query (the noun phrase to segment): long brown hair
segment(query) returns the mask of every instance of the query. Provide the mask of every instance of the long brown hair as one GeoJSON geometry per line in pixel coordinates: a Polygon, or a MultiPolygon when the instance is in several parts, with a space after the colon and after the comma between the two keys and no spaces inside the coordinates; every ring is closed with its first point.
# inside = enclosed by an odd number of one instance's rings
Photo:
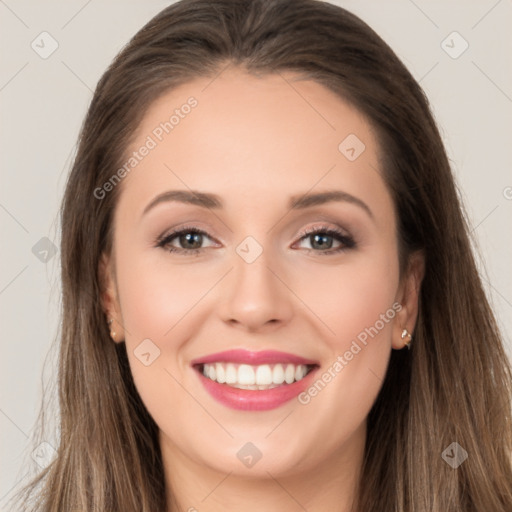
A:
{"type": "Polygon", "coordinates": [[[161,94],[198,77],[213,77],[230,64],[259,75],[290,71],[323,84],[365,114],[378,136],[384,175],[398,214],[402,270],[410,253],[421,248],[426,256],[426,268],[421,290],[419,315],[411,351],[393,351],[382,389],[368,417],[368,434],[357,510],[367,512],[477,512],[510,512],[512,508],[512,428],[511,409],[512,373],[492,311],[485,296],[472,253],[467,226],[443,144],[423,91],[387,44],[361,20],[340,7],[312,0],[183,0],[164,9],[133,37],[100,79],[81,131],[78,150],[67,184],[61,212],[62,234],[62,328],[59,365],[60,442],[55,460],[26,487],[25,508],[29,509],[29,496],[38,493],[31,510],[60,511],[156,512],[165,510],[168,502],[156,426],[138,395],[130,373],[125,345],[111,342],[100,301],[101,285],[97,275],[100,254],[112,249],[112,218],[121,186],[97,201],[94,194],[122,164],[127,146],[148,106],[161,94]],[[468,459],[455,470],[442,457],[443,451],[455,441],[468,453],[468,459]]]}

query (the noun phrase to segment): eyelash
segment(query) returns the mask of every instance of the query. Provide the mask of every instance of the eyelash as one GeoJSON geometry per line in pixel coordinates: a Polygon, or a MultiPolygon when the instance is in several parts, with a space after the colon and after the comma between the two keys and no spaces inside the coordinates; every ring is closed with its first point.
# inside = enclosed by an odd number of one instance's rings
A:
{"type": "MultiPolygon", "coordinates": [[[[352,236],[348,235],[337,229],[324,226],[310,228],[304,231],[298,240],[302,240],[314,234],[321,234],[331,236],[341,243],[340,247],[333,249],[322,250],[306,249],[308,251],[323,255],[336,254],[354,248],[356,244],[352,236]]],[[[205,248],[186,249],[169,246],[170,242],[181,235],[186,234],[199,234],[211,238],[208,233],[198,228],[186,226],[180,229],[159,237],[156,241],[156,247],[163,248],[169,252],[185,255],[199,255],[205,248]]]]}

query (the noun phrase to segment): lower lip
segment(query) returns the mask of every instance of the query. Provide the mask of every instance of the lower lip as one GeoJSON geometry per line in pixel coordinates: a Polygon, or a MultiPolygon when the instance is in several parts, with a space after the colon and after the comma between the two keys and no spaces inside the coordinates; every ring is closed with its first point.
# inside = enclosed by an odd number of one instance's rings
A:
{"type": "Polygon", "coordinates": [[[196,370],[203,385],[213,398],[232,409],[243,410],[262,411],[274,409],[293,399],[310,386],[318,367],[314,367],[304,378],[291,384],[285,384],[271,389],[263,390],[250,390],[235,388],[225,384],[221,384],[204,376],[200,371],[196,370]]]}

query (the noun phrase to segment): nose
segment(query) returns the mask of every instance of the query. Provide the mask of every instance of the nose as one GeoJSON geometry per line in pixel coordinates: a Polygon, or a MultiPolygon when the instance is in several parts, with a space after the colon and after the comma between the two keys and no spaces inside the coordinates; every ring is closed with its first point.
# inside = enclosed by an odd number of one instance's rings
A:
{"type": "Polygon", "coordinates": [[[225,281],[221,296],[226,298],[219,304],[219,310],[222,320],[232,326],[252,332],[273,330],[287,324],[293,316],[293,294],[286,285],[286,279],[275,268],[275,259],[274,266],[265,253],[269,251],[264,251],[253,263],[248,263],[236,254],[234,256],[234,269],[225,281]]]}

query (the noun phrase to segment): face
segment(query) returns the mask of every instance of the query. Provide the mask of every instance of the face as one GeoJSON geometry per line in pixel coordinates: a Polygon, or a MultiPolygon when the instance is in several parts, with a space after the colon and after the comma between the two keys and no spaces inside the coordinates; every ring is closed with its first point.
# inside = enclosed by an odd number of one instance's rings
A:
{"type": "Polygon", "coordinates": [[[380,390],[392,348],[402,348],[401,329],[414,327],[416,295],[409,293],[408,277],[399,276],[395,211],[381,172],[377,142],[368,123],[358,111],[316,82],[299,80],[291,74],[255,77],[233,68],[213,79],[201,79],[175,89],[158,99],[146,113],[129,150],[114,221],[114,253],[101,261],[107,276],[105,305],[114,319],[118,341],[124,338],[133,377],[140,396],[159,428],[163,451],[173,457],[215,470],[255,476],[287,475],[355,456],[364,444],[367,415],[380,390]]]}

